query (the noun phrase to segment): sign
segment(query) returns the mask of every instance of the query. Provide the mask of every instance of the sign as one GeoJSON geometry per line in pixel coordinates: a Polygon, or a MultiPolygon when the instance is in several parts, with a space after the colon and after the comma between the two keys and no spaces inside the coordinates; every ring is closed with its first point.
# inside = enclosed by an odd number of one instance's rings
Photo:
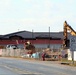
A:
{"type": "Polygon", "coordinates": [[[76,51],[74,51],[74,59],[76,62],[76,51]]]}
{"type": "Polygon", "coordinates": [[[76,37],[74,36],[73,35],[70,39],[70,48],[72,51],[76,51],[76,37]]]}
{"type": "Polygon", "coordinates": [[[68,60],[72,60],[72,50],[71,52],[69,48],[68,50],[68,60]]]}
{"type": "Polygon", "coordinates": [[[72,57],[73,65],[75,60],[76,62],[76,36],[72,36],[70,39],[70,48],[72,57]]]}

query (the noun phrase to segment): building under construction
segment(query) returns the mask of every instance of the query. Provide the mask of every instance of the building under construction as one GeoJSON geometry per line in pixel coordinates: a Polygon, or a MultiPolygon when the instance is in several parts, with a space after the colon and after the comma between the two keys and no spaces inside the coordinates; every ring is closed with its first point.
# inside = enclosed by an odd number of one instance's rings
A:
{"type": "Polygon", "coordinates": [[[65,20],[63,27],[63,32],[37,32],[25,31],[21,31],[8,34],[4,35],[0,35],[0,44],[1,46],[5,46],[9,44],[15,44],[22,48],[27,41],[29,41],[37,48],[45,48],[58,49],[64,47],[69,47],[70,41],[70,36],[75,35],[76,35],[75,31],[74,31],[70,25],[69,26],[65,20]],[[69,31],[71,32],[68,32],[69,31]]]}

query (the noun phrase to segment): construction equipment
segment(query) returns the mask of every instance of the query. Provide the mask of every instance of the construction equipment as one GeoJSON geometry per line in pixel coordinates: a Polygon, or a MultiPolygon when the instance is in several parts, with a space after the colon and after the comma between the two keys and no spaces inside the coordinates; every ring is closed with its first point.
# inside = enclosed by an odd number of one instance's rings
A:
{"type": "Polygon", "coordinates": [[[68,30],[72,36],[76,36],[76,33],[73,29],[69,24],[67,24],[66,20],[64,23],[64,27],[63,38],[64,36],[63,41],[63,48],[67,48],[69,44],[68,45],[69,41],[67,37],[69,36],[68,35],[68,30]]]}
{"type": "Polygon", "coordinates": [[[26,48],[29,54],[35,53],[35,47],[32,43],[31,45],[31,42],[27,41],[26,44],[26,48]]]}

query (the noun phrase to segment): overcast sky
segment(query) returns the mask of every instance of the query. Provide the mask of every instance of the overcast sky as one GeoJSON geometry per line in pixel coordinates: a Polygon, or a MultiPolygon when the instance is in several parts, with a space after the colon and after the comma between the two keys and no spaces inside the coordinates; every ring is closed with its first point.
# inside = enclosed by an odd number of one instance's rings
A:
{"type": "Polygon", "coordinates": [[[50,32],[58,32],[63,31],[63,24],[65,20],[67,21],[69,25],[71,25],[74,30],[76,30],[76,0],[0,0],[0,35],[2,34],[6,34],[14,32],[26,30],[27,31],[31,31],[33,30],[35,32],[48,32],[49,26],[50,28],[50,32]]]}

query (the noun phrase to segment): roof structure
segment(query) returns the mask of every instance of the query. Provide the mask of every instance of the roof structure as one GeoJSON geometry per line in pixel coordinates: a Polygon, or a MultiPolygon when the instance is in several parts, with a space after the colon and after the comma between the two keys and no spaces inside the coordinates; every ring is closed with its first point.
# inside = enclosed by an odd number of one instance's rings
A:
{"type": "MultiPolygon", "coordinates": [[[[49,32],[36,32],[24,31],[18,31],[20,32],[16,32],[4,35],[0,36],[0,38],[8,38],[12,36],[19,36],[25,39],[26,38],[40,38],[38,37],[43,38],[49,38],[47,37],[54,38],[58,38],[63,39],[63,32],[50,32],[50,36],[49,37],[49,32]]],[[[70,35],[70,33],[68,36],[69,39],[70,35]]]]}
{"type": "Polygon", "coordinates": [[[19,36],[23,38],[32,38],[32,36],[31,32],[27,31],[18,31],[20,32],[16,32],[4,35],[3,38],[8,38],[12,36],[19,36]]]}

